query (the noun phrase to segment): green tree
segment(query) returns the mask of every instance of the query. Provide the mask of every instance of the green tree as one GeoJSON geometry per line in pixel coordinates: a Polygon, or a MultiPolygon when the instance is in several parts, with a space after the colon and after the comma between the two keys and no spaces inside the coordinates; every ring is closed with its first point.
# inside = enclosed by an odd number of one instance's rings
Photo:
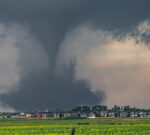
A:
{"type": "Polygon", "coordinates": [[[92,107],[92,111],[106,111],[107,110],[107,106],[101,105],[96,105],[92,107]]]}
{"type": "Polygon", "coordinates": [[[120,109],[120,107],[116,105],[111,109],[114,111],[119,111],[120,109]]]}
{"type": "Polygon", "coordinates": [[[78,112],[82,111],[82,107],[81,106],[77,106],[71,110],[74,112],[78,112]]]}

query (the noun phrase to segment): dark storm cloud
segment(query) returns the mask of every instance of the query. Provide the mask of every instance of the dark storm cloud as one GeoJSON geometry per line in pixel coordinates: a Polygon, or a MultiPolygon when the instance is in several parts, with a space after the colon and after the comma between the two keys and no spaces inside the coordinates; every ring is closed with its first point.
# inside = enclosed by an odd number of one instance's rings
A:
{"type": "Polygon", "coordinates": [[[2,0],[0,3],[0,22],[6,23],[12,22],[16,22],[22,24],[28,24],[30,28],[33,35],[39,40],[46,52],[49,57],[50,66],[51,66],[47,73],[43,74],[32,72],[28,73],[28,75],[23,78],[17,88],[20,89],[16,92],[11,92],[7,94],[1,96],[1,102],[9,105],[17,110],[40,109],[55,108],[56,105],[58,108],[69,107],[73,105],[84,104],[95,104],[101,102],[104,96],[101,92],[99,98],[95,96],[91,91],[90,93],[90,88],[85,81],[74,81],[74,73],[72,72],[75,68],[65,70],[66,74],[61,78],[55,76],[54,71],[55,66],[56,58],[58,54],[60,45],[63,40],[66,33],[71,29],[82,23],[90,23],[96,28],[100,26],[101,27],[111,30],[119,29],[120,30],[126,30],[135,25],[146,18],[150,17],[148,13],[150,12],[149,6],[150,2],[147,0],[117,0],[113,1],[107,0],[94,0],[96,1],[88,0],[28,0],[24,1],[18,0],[2,0]],[[35,74],[41,74],[36,76],[35,74]]]}
{"type": "Polygon", "coordinates": [[[74,74],[74,64],[73,64],[66,70],[66,74],[63,75],[63,77],[57,78],[49,77],[52,75],[46,74],[39,74],[40,78],[40,79],[35,76],[38,76],[34,74],[24,78],[20,84],[20,88],[21,90],[0,96],[0,98],[3,102],[4,104],[8,104],[14,108],[16,110],[22,110],[26,111],[33,110],[43,110],[48,109],[50,110],[67,109],[77,105],[90,105],[95,104],[102,101],[104,98],[104,94],[105,93],[101,92],[97,94],[101,97],[95,97],[95,95],[94,94],[90,92],[90,88],[89,84],[85,81],[79,80],[80,81],[75,81],[73,80],[74,74]]]}
{"type": "Polygon", "coordinates": [[[75,0],[77,1],[71,0],[25,0],[27,1],[13,0],[14,1],[9,0],[5,1],[3,0],[0,5],[1,5],[0,12],[0,20],[7,22],[10,21],[16,21],[22,23],[29,23],[33,33],[34,33],[42,43],[50,56],[51,62],[55,62],[55,57],[57,54],[60,43],[63,39],[65,34],[69,29],[74,27],[80,23],[87,22],[93,23],[95,27],[96,26],[100,26],[109,29],[117,29],[115,28],[124,29],[129,29],[133,25],[138,24],[142,20],[149,17],[150,8],[149,7],[150,2],[147,0],[125,0],[127,1],[121,0],[110,1],[106,0],[97,0],[93,1],[89,0],[75,0]]]}
{"type": "Polygon", "coordinates": [[[22,1],[18,0],[10,1],[12,0],[2,1],[0,12],[0,16],[1,15],[0,19],[4,21],[16,21],[22,23],[27,23],[31,26],[32,31],[38,38],[42,43],[48,52],[53,49],[49,54],[52,61],[54,61],[55,57],[57,54],[60,43],[63,39],[66,32],[70,29],[81,23],[88,22],[93,23],[94,26],[98,26],[103,27],[109,29],[124,29],[124,30],[128,29],[132,26],[139,23],[142,20],[150,16],[149,15],[150,10],[149,6],[150,2],[147,0],[132,0],[134,1],[125,0],[127,1],[121,0],[110,1],[106,0],[97,0],[93,1],[89,0],[49,0],[30,0],[22,1]]]}

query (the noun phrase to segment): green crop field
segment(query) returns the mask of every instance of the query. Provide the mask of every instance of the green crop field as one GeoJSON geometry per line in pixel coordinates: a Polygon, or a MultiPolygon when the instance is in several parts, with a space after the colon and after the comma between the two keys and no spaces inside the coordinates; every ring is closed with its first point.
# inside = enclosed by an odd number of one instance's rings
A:
{"type": "Polygon", "coordinates": [[[33,120],[25,119],[0,119],[0,135],[70,135],[72,126],[73,128],[74,126],[76,130],[75,135],[150,135],[150,118],[101,118],[97,119],[87,119],[63,120],[53,120],[47,119],[43,120],[37,119],[33,120]]]}

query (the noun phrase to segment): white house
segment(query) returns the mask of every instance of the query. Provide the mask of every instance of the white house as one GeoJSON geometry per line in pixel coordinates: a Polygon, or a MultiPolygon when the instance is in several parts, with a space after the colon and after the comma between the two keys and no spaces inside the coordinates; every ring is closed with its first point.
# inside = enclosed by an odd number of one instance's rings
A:
{"type": "Polygon", "coordinates": [[[128,113],[126,112],[120,112],[120,117],[127,117],[128,115],[128,113]]]}
{"type": "Polygon", "coordinates": [[[86,113],[80,113],[80,117],[83,118],[87,118],[88,117],[86,113]]]}
{"type": "Polygon", "coordinates": [[[101,111],[100,114],[101,117],[107,117],[107,115],[108,115],[106,111],[101,111]]]}
{"type": "Polygon", "coordinates": [[[31,116],[31,113],[26,113],[26,118],[31,118],[32,114],[31,116]]]}
{"type": "Polygon", "coordinates": [[[71,113],[67,112],[64,112],[63,115],[65,117],[71,117],[71,113]]]}
{"type": "Polygon", "coordinates": [[[95,113],[91,112],[90,114],[89,112],[88,118],[96,118],[96,117],[95,113]]]}

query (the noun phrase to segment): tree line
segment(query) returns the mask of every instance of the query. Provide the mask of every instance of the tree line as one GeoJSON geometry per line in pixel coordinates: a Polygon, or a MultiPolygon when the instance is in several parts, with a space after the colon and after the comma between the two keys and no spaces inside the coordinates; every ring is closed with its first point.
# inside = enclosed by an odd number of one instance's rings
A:
{"type": "Polygon", "coordinates": [[[129,105],[125,106],[121,106],[115,105],[110,109],[108,109],[108,107],[104,105],[99,105],[89,106],[85,105],[83,106],[77,106],[73,108],[72,107],[72,112],[87,112],[94,111],[92,112],[99,111],[114,111],[112,112],[122,111],[120,110],[127,112],[138,112],[142,111],[145,112],[149,112],[150,110],[148,109],[142,109],[134,107],[130,107],[129,105]]]}

